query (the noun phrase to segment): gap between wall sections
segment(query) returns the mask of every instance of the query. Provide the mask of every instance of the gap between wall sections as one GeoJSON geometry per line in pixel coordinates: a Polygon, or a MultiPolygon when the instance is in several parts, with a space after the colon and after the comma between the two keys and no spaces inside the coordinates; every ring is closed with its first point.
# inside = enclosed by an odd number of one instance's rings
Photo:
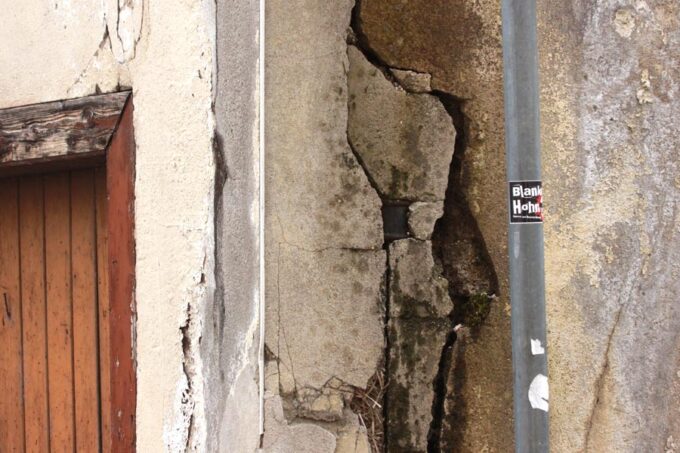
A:
{"type": "Polygon", "coordinates": [[[259,396],[259,416],[260,448],[262,448],[264,433],[264,423],[265,361],[265,313],[266,305],[265,297],[266,293],[265,288],[265,191],[265,102],[265,0],[259,0],[259,47],[258,70],[258,113],[259,141],[258,145],[259,153],[259,229],[259,317],[260,328],[258,366],[259,378],[258,386],[259,396]]]}

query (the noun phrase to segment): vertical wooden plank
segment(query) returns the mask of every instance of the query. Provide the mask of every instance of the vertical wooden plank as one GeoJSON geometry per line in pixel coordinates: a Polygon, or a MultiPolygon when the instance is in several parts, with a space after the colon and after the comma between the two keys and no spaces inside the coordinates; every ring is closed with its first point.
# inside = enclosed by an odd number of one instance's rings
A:
{"type": "Polygon", "coordinates": [[[134,205],[134,158],[135,146],[132,120],[133,110],[132,99],[129,99],[123,111],[119,125],[113,136],[107,155],[107,186],[109,197],[108,216],[109,226],[110,306],[111,369],[112,394],[111,399],[111,411],[112,449],[113,453],[128,453],[135,450],[136,373],[132,338],[135,313],[134,288],[135,282],[134,205]]]}
{"type": "Polygon", "coordinates": [[[0,344],[0,452],[24,452],[24,427],[23,404],[21,311],[20,278],[19,237],[18,186],[16,180],[0,180],[0,344]]]}
{"type": "Polygon", "coordinates": [[[71,279],[70,182],[68,173],[58,173],[45,176],[45,239],[47,326],[49,375],[48,376],[50,427],[50,444],[53,452],[73,452],[75,438],[73,381],[71,279]]]}
{"type": "Polygon", "coordinates": [[[25,447],[27,452],[43,453],[49,450],[49,425],[47,375],[48,375],[47,350],[44,257],[44,233],[43,184],[42,177],[29,177],[20,179],[19,189],[21,273],[22,313],[23,329],[23,347],[25,447]]]}
{"type": "Polygon", "coordinates": [[[97,326],[98,322],[96,284],[96,256],[94,178],[94,173],[92,169],[71,172],[71,190],[72,270],[73,324],[74,358],[75,399],[76,448],[78,452],[95,452],[99,450],[99,403],[97,326]]]}
{"type": "Polygon", "coordinates": [[[106,171],[104,168],[97,168],[95,172],[97,256],[97,262],[99,321],[99,347],[100,361],[99,366],[100,374],[102,453],[109,453],[111,449],[111,380],[110,369],[111,365],[110,356],[109,299],[108,237],[106,171]]]}

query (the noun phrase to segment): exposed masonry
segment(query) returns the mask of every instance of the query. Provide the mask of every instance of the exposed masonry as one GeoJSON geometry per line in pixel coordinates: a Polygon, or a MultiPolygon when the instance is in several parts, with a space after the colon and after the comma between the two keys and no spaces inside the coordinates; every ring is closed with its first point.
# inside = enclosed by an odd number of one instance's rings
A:
{"type": "MultiPolygon", "coordinates": [[[[354,9],[353,32],[350,36],[350,64],[352,48],[359,48],[364,56],[389,82],[409,93],[434,95],[444,107],[456,129],[455,155],[441,166],[449,168],[444,205],[428,192],[420,199],[411,197],[405,187],[386,186],[380,183],[380,169],[370,165],[352,133],[347,133],[353,151],[382,200],[388,256],[388,289],[386,303],[386,361],[387,391],[384,403],[385,451],[452,451],[459,444],[465,403],[460,396],[465,363],[462,352],[469,337],[477,335],[481,324],[489,313],[490,305],[498,286],[497,279],[483,241],[463,195],[461,165],[466,146],[466,125],[460,101],[447,93],[433,92],[429,86],[430,76],[401,68],[388,68],[371,49],[359,27],[358,8],[354,9]],[[405,270],[416,280],[405,286],[399,283],[405,270]],[[410,258],[415,260],[404,267],[399,263],[410,258]],[[410,294],[414,284],[418,287],[417,294],[410,294]],[[419,273],[418,266],[428,269],[425,273],[419,273]],[[428,267],[428,255],[435,259],[428,267]],[[428,375],[426,370],[435,370],[435,375],[428,375]]],[[[433,170],[421,155],[417,163],[424,166],[429,178],[433,170]]],[[[350,89],[350,129],[352,125],[352,104],[356,102],[350,89]]],[[[406,140],[411,152],[418,144],[406,140]]]]}
{"type": "Polygon", "coordinates": [[[267,451],[284,451],[316,431],[315,451],[342,453],[372,451],[437,451],[453,438],[451,420],[462,403],[455,397],[460,379],[462,338],[469,329],[454,329],[458,321],[482,323],[496,284],[488,282],[484,246],[466,209],[453,209],[449,197],[460,198],[460,186],[452,187],[451,171],[454,151],[465,132],[451,113],[460,109],[456,100],[430,88],[430,75],[384,65],[365,42],[350,30],[346,42],[338,42],[345,32],[341,22],[323,23],[324,34],[311,47],[308,43],[319,18],[347,14],[347,4],[309,5],[305,17],[293,16],[273,27],[269,38],[278,45],[270,58],[269,118],[278,117],[276,127],[268,127],[269,177],[267,241],[268,302],[266,431],[262,446],[267,451]],[[459,252],[464,265],[440,260],[447,240],[458,241],[445,251],[459,252]],[[282,88],[301,81],[313,67],[315,78],[293,95],[282,88]],[[304,34],[291,39],[291,28],[304,34]],[[281,134],[284,130],[305,131],[299,134],[281,134]]]}

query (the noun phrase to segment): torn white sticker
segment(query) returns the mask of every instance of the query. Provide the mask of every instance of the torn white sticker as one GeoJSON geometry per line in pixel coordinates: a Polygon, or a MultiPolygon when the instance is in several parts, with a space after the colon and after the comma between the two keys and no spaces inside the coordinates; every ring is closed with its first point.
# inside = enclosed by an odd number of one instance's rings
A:
{"type": "Polygon", "coordinates": [[[542,410],[547,412],[549,408],[549,389],[547,376],[539,374],[532,380],[528,393],[528,397],[532,408],[542,410]]]}
{"type": "Polygon", "coordinates": [[[545,349],[542,345],[541,341],[537,339],[532,339],[530,340],[531,346],[531,351],[532,355],[541,355],[545,353],[545,349]]]}

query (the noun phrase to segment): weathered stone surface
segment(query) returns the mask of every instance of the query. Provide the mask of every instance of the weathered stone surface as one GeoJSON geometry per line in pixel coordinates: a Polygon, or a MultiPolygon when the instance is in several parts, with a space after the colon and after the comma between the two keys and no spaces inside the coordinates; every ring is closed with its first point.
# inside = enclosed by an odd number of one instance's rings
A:
{"type": "Polygon", "coordinates": [[[389,252],[390,282],[390,318],[446,318],[454,307],[448,293],[448,283],[435,264],[432,254],[432,242],[412,239],[396,240],[390,245],[389,252]]]}
{"type": "Polygon", "coordinates": [[[442,349],[451,330],[451,326],[447,319],[435,318],[394,318],[389,321],[388,333],[391,346],[389,354],[389,378],[386,396],[387,411],[386,424],[386,450],[391,453],[408,452],[427,452],[427,439],[432,419],[432,408],[435,394],[434,385],[437,376],[442,349]]]}
{"type": "Polygon", "coordinates": [[[446,369],[443,376],[446,390],[440,411],[441,423],[439,435],[439,452],[457,452],[460,445],[460,425],[465,413],[465,403],[460,396],[461,376],[465,367],[465,350],[471,340],[469,328],[457,325],[454,329],[456,336],[446,361],[446,369]]]}
{"type": "Polygon", "coordinates": [[[265,400],[265,414],[266,426],[263,444],[263,451],[267,453],[334,453],[336,448],[335,436],[330,432],[314,424],[303,423],[289,424],[285,418],[280,397],[269,394],[265,400]]]}
{"type": "Polygon", "coordinates": [[[409,207],[408,224],[410,232],[415,238],[423,240],[429,240],[433,233],[436,221],[443,215],[444,211],[443,202],[414,202],[409,207]]]}
{"type": "Polygon", "coordinates": [[[680,3],[657,0],[617,2],[588,2],[579,8],[552,0],[539,8],[543,79],[556,82],[543,85],[544,182],[547,189],[546,263],[551,391],[551,442],[555,451],[622,452],[663,451],[669,436],[680,439],[680,400],[678,366],[680,359],[680,213],[680,137],[677,133],[680,104],[676,98],[680,85],[680,3]],[[578,65],[564,63],[577,60],[578,65]]]}
{"type": "Polygon", "coordinates": [[[432,420],[432,411],[435,393],[434,383],[439,371],[439,364],[442,352],[452,328],[448,315],[454,307],[448,293],[448,284],[436,267],[432,255],[432,244],[428,241],[406,239],[393,242],[389,250],[390,274],[390,308],[388,330],[389,348],[386,427],[386,444],[388,452],[426,452],[427,440],[432,420]]]}
{"type": "MultiPolygon", "coordinates": [[[[271,391],[280,393],[288,416],[321,422],[336,436],[338,427],[344,426],[350,410],[344,398],[352,392],[346,386],[364,387],[383,357],[384,337],[384,277],[386,266],[380,199],[349,146],[347,135],[348,102],[346,37],[353,1],[318,2],[311,0],[267,1],[268,26],[266,47],[267,235],[266,253],[267,291],[267,346],[270,353],[266,385],[271,391]]],[[[326,451],[326,444],[320,445],[314,437],[290,439],[282,451],[326,451]]]]}
{"type": "Polygon", "coordinates": [[[367,434],[365,428],[356,425],[354,426],[349,426],[340,430],[338,433],[337,442],[335,453],[372,453],[367,434]]]}
{"type": "Polygon", "coordinates": [[[266,108],[268,121],[266,133],[267,151],[267,228],[274,242],[280,240],[308,249],[339,247],[370,249],[381,247],[383,241],[380,211],[381,202],[349,148],[347,140],[347,75],[346,34],[353,2],[346,0],[323,2],[308,0],[275,0],[267,3],[267,14],[274,19],[268,24],[266,57],[267,65],[267,79],[266,108]]]}
{"type": "Polygon", "coordinates": [[[432,201],[443,200],[447,185],[449,168],[454,149],[456,133],[451,119],[444,107],[436,97],[425,94],[410,94],[392,84],[377,68],[372,65],[356,47],[348,46],[348,52],[350,64],[349,76],[349,91],[350,95],[348,135],[355,152],[360,155],[365,168],[372,178],[383,196],[393,199],[432,201]]]}
{"type": "Polygon", "coordinates": [[[305,388],[321,389],[332,377],[347,384],[363,388],[374,373],[383,352],[383,320],[384,312],[383,289],[386,258],[384,251],[364,251],[342,250],[308,251],[281,243],[270,260],[274,266],[269,282],[270,317],[275,322],[268,332],[267,345],[278,360],[281,391],[286,395],[305,388]]]}
{"type": "Polygon", "coordinates": [[[390,71],[395,78],[404,89],[410,92],[417,93],[428,93],[432,91],[431,84],[431,74],[420,73],[408,70],[390,69],[390,71]]]}
{"type": "Polygon", "coordinates": [[[295,410],[298,415],[304,418],[326,421],[336,421],[342,418],[345,405],[342,391],[342,383],[338,383],[341,385],[325,385],[322,389],[306,388],[301,388],[297,390],[296,395],[295,410]]]}
{"type": "Polygon", "coordinates": [[[491,305],[491,311],[474,342],[466,348],[461,392],[467,402],[459,424],[460,434],[458,452],[505,452],[513,449],[512,408],[512,379],[509,304],[507,282],[507,259],[506,222],[506,201],[502,69],[502,55],[500,35],[500,2],[493,0],[468,1],[464,0],[411,0],[405,3],[386,0],[363,0],[359,3],[358,24],[366,45],[388,65],[432,75],[432,88],[464,101],[460,105],[464,126],[466,148],[461,163],[461,181],[459,199],[467,204],[483,238],[489,258],[499,277],[499,299],[491,305]]]}

